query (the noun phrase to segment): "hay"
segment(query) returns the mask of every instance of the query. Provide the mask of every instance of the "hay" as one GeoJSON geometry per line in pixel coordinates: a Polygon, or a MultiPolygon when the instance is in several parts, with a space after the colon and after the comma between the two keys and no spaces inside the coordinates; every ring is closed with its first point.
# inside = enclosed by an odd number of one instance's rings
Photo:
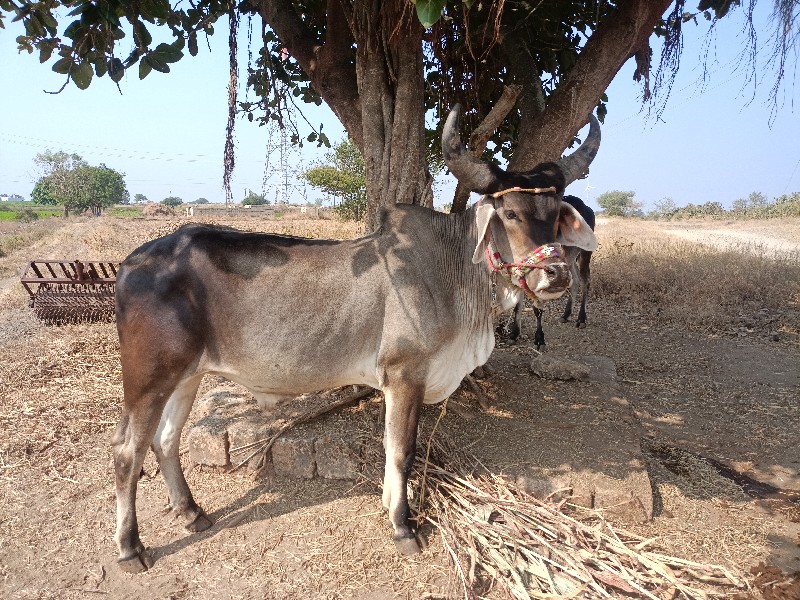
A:
{"type": "Polygon", "coordinates": [[[566,501],[539,500],[519,489],[511,482],[482,468],[478,460],[460,449],[448,435],[437,431],[438,421],[425,447],[420,448],[411,479],[411,488],[420,490],[417,502],[412,502],[412,510],[419,525],[430,524],[441,538],[450,556],[465,598],[469,599],[499,585],[509,597],[519,599],[562,597],[612,597],[622,592],[652,599],[679,597],[692,599],[724,594],[718,591],[721,586],[745,587],[744,579],[724,566],[702,564],[646,549],[656,542],[611,526],[599,512],[573,505],[566,501]]]}

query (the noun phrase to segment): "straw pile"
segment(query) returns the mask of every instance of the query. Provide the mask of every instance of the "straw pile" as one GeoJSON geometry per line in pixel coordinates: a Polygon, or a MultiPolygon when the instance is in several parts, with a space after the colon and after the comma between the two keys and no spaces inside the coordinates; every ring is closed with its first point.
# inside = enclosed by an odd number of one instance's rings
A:
{"type": "Polygon", "coordinates": [[[420,526],[431,525],[440,536],[452,559],[465,599],[475,598],[497,587],[503,588],[509,597],[519,599],[564,597],[579,598],[606,598],[626,594],[657,600],[676,598],[703,598],[724,594],[725,586],[745,587],[744,580],[722,566],[702,564],[646,550],[656,542],[610,526],[599,512],[572,505],[567,501],[540,500],[523,492],[511,482],[484,469],[477,459],[460,450],[449,437],[435,428],[426,445],[422,445],[412,476],[411,488],[420,491],[412,509],[420,526]]]}

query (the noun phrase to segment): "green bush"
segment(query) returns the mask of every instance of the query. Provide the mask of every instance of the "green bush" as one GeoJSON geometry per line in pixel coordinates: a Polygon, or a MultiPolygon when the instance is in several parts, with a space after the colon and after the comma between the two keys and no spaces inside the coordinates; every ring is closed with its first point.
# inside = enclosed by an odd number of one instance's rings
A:
{"type": "Polygon", "coordinates": [[[39,219],[39,214],[31,208],[24,208],[17,211],[14,219],[20,221],[27,222],[31,222],[39,219]]]}

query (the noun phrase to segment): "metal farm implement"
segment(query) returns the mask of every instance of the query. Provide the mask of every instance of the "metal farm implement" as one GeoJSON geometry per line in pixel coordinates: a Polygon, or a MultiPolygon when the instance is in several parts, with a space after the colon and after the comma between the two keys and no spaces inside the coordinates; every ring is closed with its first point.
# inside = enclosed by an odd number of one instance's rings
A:
{"type": "Polygon", "coordinates": [[[111,322],[115,317],[114,299],[116,279],[120,261],[50,260],[33,260],[22,271],[21,282],[30,295],[29,304],[39,319],[49,324],[58,325],[70,323],[111,322]]]}

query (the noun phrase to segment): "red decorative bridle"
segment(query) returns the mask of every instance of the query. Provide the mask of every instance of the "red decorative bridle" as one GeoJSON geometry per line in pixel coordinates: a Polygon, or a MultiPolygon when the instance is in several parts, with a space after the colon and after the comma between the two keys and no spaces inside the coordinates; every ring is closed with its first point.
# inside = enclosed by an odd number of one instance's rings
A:
{"type": "MultiPolygon", "coordinates": [[[[563,258],[560,244],[545,244],[538,247],[531,253],[518,262],[505,262],[499,252],[490,250],[491,245],[490,228],[486,229],[486,256],[488,265],[493,273],[500,273],[504,275],[515,285],[520,288],[534,301],[538,301],[536,294],[528,287],[525,277],[535,269],[548,269],[547,260],[554,258],[563,258]]],[[[511,192],[518,192],[538,194],[545,193],[556,193],[556,187],[540,188],[525,188],[513,187],[491,194],[491,198],[497,198],[511,192]]]]}

